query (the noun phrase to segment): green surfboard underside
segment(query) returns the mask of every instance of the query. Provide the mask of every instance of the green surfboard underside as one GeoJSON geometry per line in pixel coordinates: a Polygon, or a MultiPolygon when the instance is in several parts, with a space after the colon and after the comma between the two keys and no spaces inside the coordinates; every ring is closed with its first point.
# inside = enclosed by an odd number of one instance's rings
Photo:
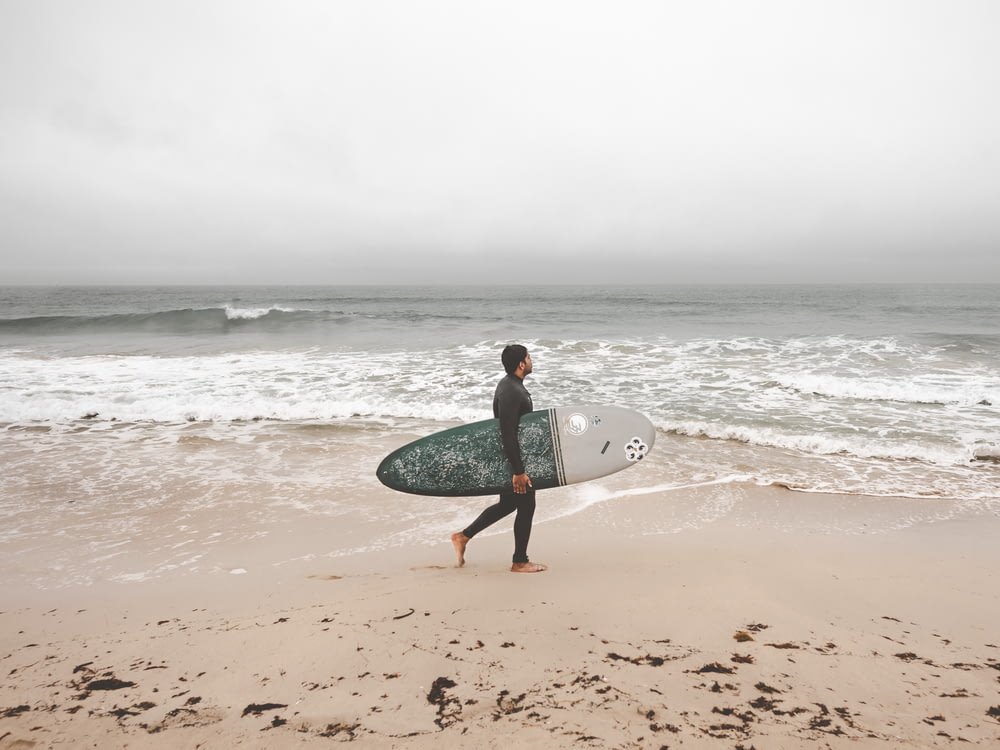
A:
{"type": "MultiPolygon", "coordinates": [[[[464,425],[428,436],[403,446],[385,458],[377,470],[378,479],[389,488],[414,494],[437,496],[465,496],[497,494],[511,489],[511,469],[502,449],[498,419],[492,419],[464,425]]],[[[518,435],[526,470],[535,489],[544,489],[560,485],[553,431],[554,411],[549,409],[522,416],[518,435]]]]}

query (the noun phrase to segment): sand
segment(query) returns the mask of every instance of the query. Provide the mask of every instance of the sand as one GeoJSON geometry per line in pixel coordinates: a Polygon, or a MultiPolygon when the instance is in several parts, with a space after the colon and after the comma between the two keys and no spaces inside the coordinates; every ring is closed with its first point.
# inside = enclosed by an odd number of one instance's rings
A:
{"type": "Polygon", "coordinates": [[[857,517],[841,531],[800,519],[832,513],[897,512],[889,501],[855,499],[855,503],[775,489],[751,488],[741,511],[694,530],[651,536],[638,535],[644,508],[665,498],[638,496],[535,527],[531,557],[551,566],[544,574],[509,573],[510,532],[472,540],[465,569],[454,568],[450,543],[306,564],[269,576],[246,575],[6,593],[0,609],[0,748],[259,748],[328,747],[339,741],[369,748],[850,748],[1000,746],[1000,518],[990,513],[867,533],[857,517]],[[795,517],[801,521],[784,528],[773,519],[795,517]]]}

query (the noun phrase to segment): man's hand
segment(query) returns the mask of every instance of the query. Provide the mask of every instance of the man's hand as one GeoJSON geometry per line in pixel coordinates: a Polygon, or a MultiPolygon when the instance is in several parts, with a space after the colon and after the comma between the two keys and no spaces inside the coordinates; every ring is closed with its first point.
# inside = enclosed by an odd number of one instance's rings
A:
{"type": "Polygon", "coordinates": [[[523,473],[524,474],[514,475],[512,479],[513,489],[516,494],[525,494],[528,488],[533,486],[531,481],[527,474],[523,473]]]}

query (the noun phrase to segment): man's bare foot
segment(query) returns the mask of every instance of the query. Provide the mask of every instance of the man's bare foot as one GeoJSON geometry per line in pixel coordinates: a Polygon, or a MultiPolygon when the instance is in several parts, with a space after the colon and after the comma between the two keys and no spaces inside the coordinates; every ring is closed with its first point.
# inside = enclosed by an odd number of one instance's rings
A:
{"type": "Polygon", "coordinates": [[[540,563],[527,562],[523,563],[512,563],[511,572],[526,573],[533,573],[547,571],[547,566],[540,563]]]}
{"type": "Polygon", "coordinates": [[[456,552],[457,560],[456,567],[463,567],[465,563],[464,554],[467,545],[470,540],[471,539],[461,532],[456,532],[451,537],[452,542],[456,552]]]}

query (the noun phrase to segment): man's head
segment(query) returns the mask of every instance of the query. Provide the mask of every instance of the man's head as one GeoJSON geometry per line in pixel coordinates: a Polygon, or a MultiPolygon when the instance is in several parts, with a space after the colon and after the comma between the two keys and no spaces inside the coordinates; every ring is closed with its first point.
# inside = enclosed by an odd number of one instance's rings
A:
{"type": "Polygon", "coordinates": [[[532,369],[531,359],[526,348],[522,345],[516,344],[506,346],[502,353],[501,358],[504,368],[507,374],[515,374],[522,378],[526,375],[531,373],[532,369]]]}

